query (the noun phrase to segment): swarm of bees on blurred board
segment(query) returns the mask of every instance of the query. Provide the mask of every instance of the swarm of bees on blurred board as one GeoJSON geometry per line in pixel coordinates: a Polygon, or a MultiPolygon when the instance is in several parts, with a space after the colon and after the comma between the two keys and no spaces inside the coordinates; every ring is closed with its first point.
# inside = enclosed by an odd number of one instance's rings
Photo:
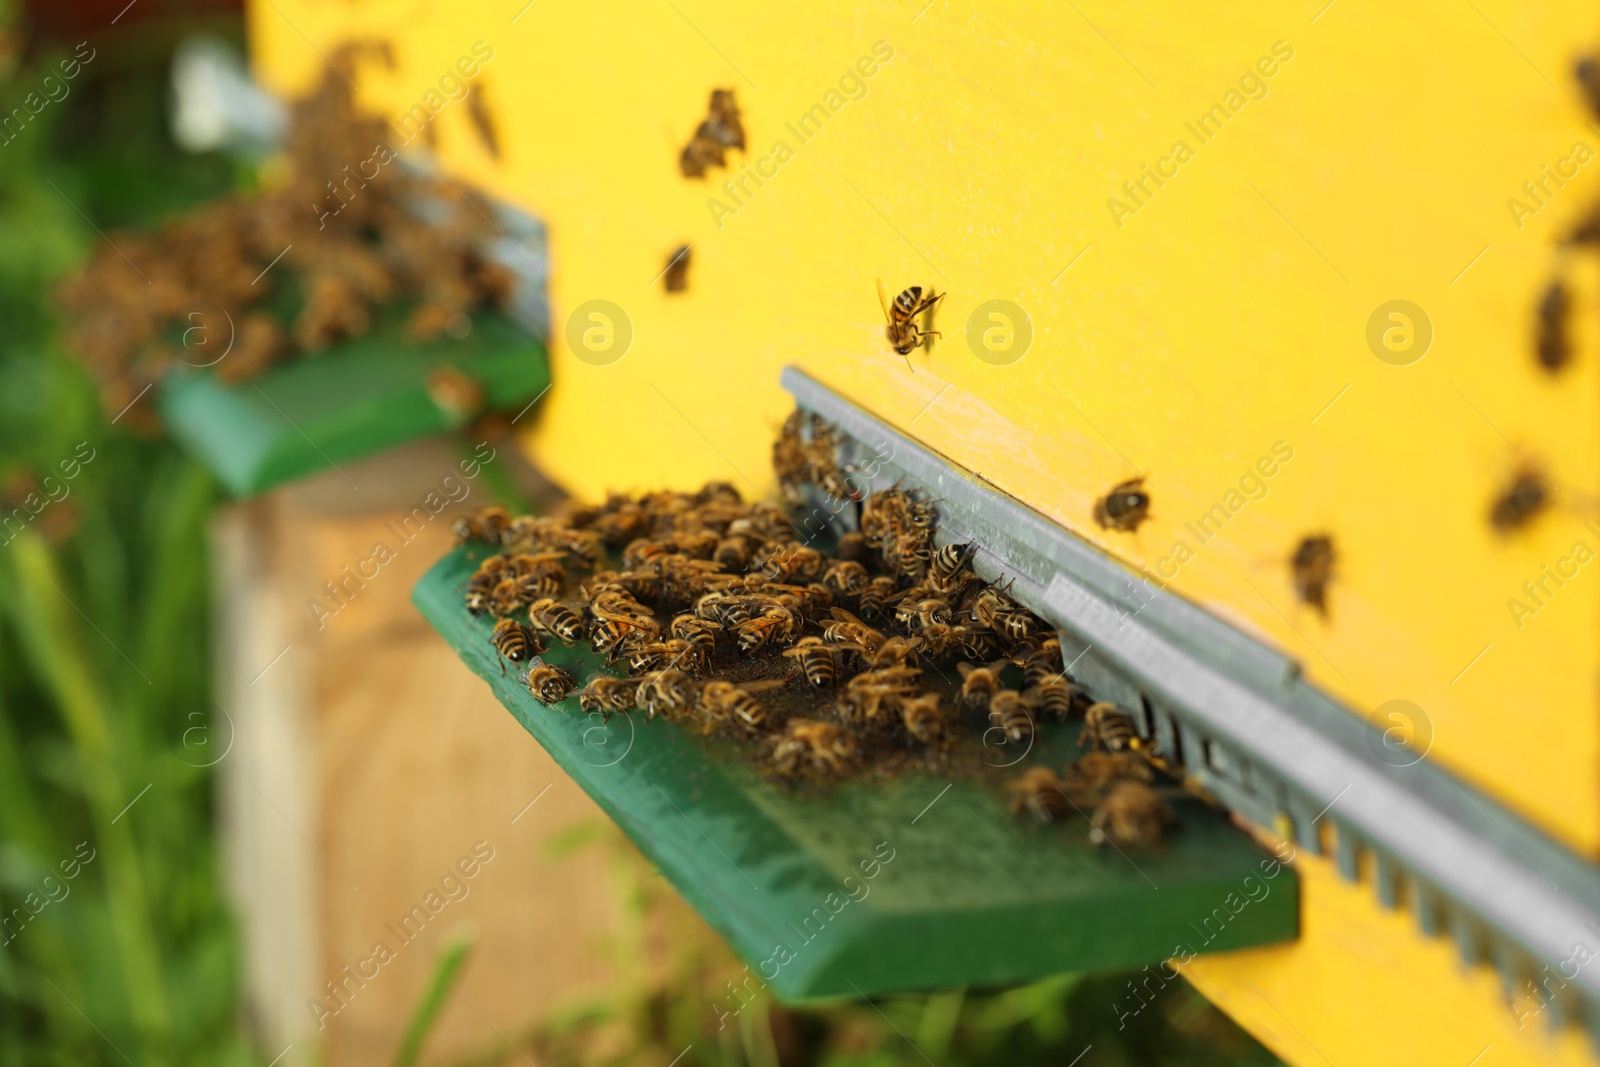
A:
{"type": "MultiPolygon", "coordinates": [[[[513,275],[479,251],[494,231],[486,213],[458,183],[424,177],[398,162],[389,123],[354,111],[351,84],[341,73],[368,57],[393,64],[385,45],[352,44],[333,54],[319,88],[292,106],[284,175],[264,170],[264,190],[231,196],[170,220],[153,233],[112,233],[81,272],[66,281],[57,293],[72,350],[98,376],[107,412],[120,412],[175,363],[211,367],[228,382],[252,379],[272,364],[371,331],[379,307],[408,307],[402,333],[408,341],[419,343],[470,332],[472,312],[508,299],[513,275]]],[[[129,419],[153,429],[149,415],[129,411],[129,419]]]]}
{"type": "Polygon", "coordinates": [[[570,504],[551,516],[516,516],[494,506],[458,517],[457,538],[489,549],[461,590],[469,612],[494,619],[491,647],[546,706],[575,695],[582,711],[603,717],[635,711],[724,739],[776,778],[797,783],[886,776],[911,767],[983,779],[1022,774],[1007,786],[1014,811],[1046,823],[1077,819],[1091,841],[1138,847],[1156,843],[1174,816],[1152,784],[1158,772],[1132,718],[1112,703],[1092,700],[1062,664],[1062,643],[1038,616],[972,571],[973,544],[936,544],[936,504],[899,485],[875,491],[837,460],[844,438],[834,426],[796,410],[785,423],[773,450],[775,471],[789,501],[820,490],[853,507],[859,529],[822,540],[796,525],[778,503],[744,501],[733,485],[711,482],[698,491],[613,495],[599,506],[570,504]],[[581,680],[543,660],[540,651],[583,644],[610,666],[581,680]],[[1023,760],[1073,748],[1070,726],[1043,744],[1040,726],[1081,718],[1080,757],[1061,773],[1023,760]]]}
{"type": "Polygon", "coordinates": [[[746,148],[745,132],[733,89],[715,89],[711,94],[706,116],[680,154],[679,165],[681,173],[687,178],[703,178],[710,167],[726,167],[726,149],[736,148],[742,151],[746,148]]]}

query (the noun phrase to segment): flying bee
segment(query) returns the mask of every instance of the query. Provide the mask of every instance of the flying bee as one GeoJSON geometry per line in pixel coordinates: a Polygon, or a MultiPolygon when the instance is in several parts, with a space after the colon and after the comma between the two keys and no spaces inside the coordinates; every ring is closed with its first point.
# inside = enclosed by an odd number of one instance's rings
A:
{"type": "Polygon", "coordinates": [[[1533,470],[1524,470],[1517,475],[1510,485],[1495,501],[1490,512],[1490,520],[1495,529],[1504,534],[1525,525],[1549,504],[1549,495],[1545,489],[1543,477],[1533,470]]]}
{"type": "Polygon", "coordinates": [[[765,720],[765,711],[754,694],[762,691],[784,685],[784,681],[774,679],[737,684],[722,680],[708,682],[700,690],[697,706],[702,714],[706,730],[732,722],[749,731],[760,727],[765,720]]]}
{"type": "Polygon", "coordinates": [[[780,774],[792,776],[807,768],[826,772],[837,771],[856,756],[855,734],[832,723],[796,718],[789,721],[786,732],[775,741],[772,763],[780,774]]]}
{"type": "Polygon", "coordinates": [[[1165,826],[1174,821],[1171,811],[1150,786],[1136,780],[1124,780],[1113,785],[1091,819],[1093,826],[1089,839],[1096,845],[1107,841],[1124,845],[1150,845],[1158,841],[1165,826]]]}
{"type": "Polygon", "coordinates": [[[1061,677],[1054,677],[1024,691],[1022,697],[1023,701],[1043,715],[1058,721],[1064,721],[1069,716],[1076,688],[1061,677]]]}
{"type": "Polygon", "coordinates": [[[860,591],[858,602],[863,615],[883,615],[888,601],[897,591],[897,586],[893,578],[885,577],[875,577],[869,582],[866,589],[860,591]]]}
{"type": "Polygon", "coordinates": [[[1326,534],[1307,536],[1299,544],[1290,560],[1294,587],[1300,599],[1327,617],[1327,587],[1333,576],[1335,553],[1331,537],[1326,534]]]}
{"type": "Polygon", "coordinates": [[[452,524],[452,530],[459,543],[478,541],[490,544],[498,544],[510,525],[510,517],[506,507],[491,505],[457,517],[452,524]]]}
{"type": "Polygon", "coordinates": [[[943,733],[943,721],[940,711],[940,696],[937,692],[929,691],[917,697],[902,702],[899,709],[903,725],[910,736],[925,744],[929,744],[939,739],[943,733]]]}
{"type": "Polygon", "coordinates": [[[1025,812],[1032,815],[1039,822],[1050,823],[1065,815],[1070,805],[1067,797],[1063,792],[1061,779],[1050,768],[1041,766],[1028,769],[1017,778],[1007,783],[1007,788],[1012,794],[1010,806],[1012,812],[1018,814],[1025,812]]]}
{"type": "Polygon", "coordinates": [[[988,712],[992,697],[1002,689],[1001,672],[1005,664],[1002,660],[987,667],[978,667],[966,662],[958,663],[957,668],[963,680],[960,695],[964,706],[975,711],[988,712]]]}
{"type": "Polygon", "coordinates": [[[784,657],[797,660],[801,672],[810,684],[817,687],[835,685],[838,679],[838,664],[834,648],[824,643],[822,639],[815,636],[803,637],[792,647],[783,652],[784,657]]]}
{"type": "Polygon", "coordinates": [[[834,607],[830,613],[834,621],[824,626],[824,637],[831,642],[849,643],[858,644],[873,652],[883,645],[886,639],[882,633],[867,626],[845,609],[834,607]]]}
{"type": "Polygon", "coordinates": [[[1123,531],[1134,531],[1147,518],[1151,501],[1149,493],[1142,488],[1145,479],[1141,476],[1119,483],[1107,494],[1096,501],[1092,515],[1101,528],[1123,531]]]}
{"type": "Polygon", "coordinates": [[[794,612],[784,607],[774,606],[767,608],[759,615],[733,627],[741,651],[747,654],[755,653],[771,645],[783,643],[791,639],[801,626],[794,612]]]}
{"type": "Polygon", "coordinates": [[[1009,740],[1019,742],[1029,739],[1034,734],[1034,722],[1031,712],[1017,691],[1009,689],[1001,689],[989,698],[989,718],[994,727],[1000,728],[1009,740]]]}
{"type": "Polygon", "coordinates": [[[668,716],[689,711],[695,698],[695,683],[684,671],[669,668],[649,672],[638,678],[637,703],[647,712],[647,720],[653,719],[658,712],[668,716]]]}
{"type": "Polygon", "coordinates": [[[1091,705],[1085,712],[1084,724],[1077,743],[1081,746],[1086,743],[1104,748],[1107,752],[1118,752],[1143,747],[1134,721],[1112,702],[1101,702],[1091,705]]]}
{"type": "Polygon", "coordinates": [[[580,706],[584,712],[598,711],[608,717],[610,713],[626,711],[635,707],[639,686],[637,679],[615,677],[602,674],[592,675],[579,693],[580,706]]]}
{"type": "Polygon", "coordinates": [[[558,703],[567,697],[576,685],[576,681],[570,673],[560,667],[547,664],[541,664],[531,668],[526,676],[528,687],[536,699],[547,705],[558,703]]]}
{"type": "Polygon", "coordinates": [[[662,275],[666,293],[684,292],[687,288],[687,274],[690,263],[691,246],[685,245],[676,249],[670,257],[662,275]]]}
{"type": "Polygon", "coordinates": [[[879,300],[886,319],[886,337],[895,353],[905,356],[932,338],[943,336],[937,331],[920,328],[914,320],[925,311],[931,314],[946,294],[935,294],[931,288],[925,289],[920,286],[911,286],[900,292],[890,304],[880,278],[877,283],[879,300]]]}
{"type": "Polygon", "coordinates": [[[530,622],[535,629],[555,636],[569,647],[582,638],[584,626],[582,617],[570,607],[547,598],[535,602],[528,607],[530,622]]]}
{"type": "Polygon", "coordinates": [[[1536,339],[1536,351],[1539,362],[1544,369],[1553,373],[1562,369],[1571,359],[1573,348],[1568,326],[1572,302],[1570,293],[1565,283],[1558,279],[1549,285],[1539,303],[1536,339]]]}
{"type": "MultiPolygon", "coordinates": [[[[516,663],[520,663],[543,651],[544,647],[537,632],[530,627],[513,619],[503,617],[495,624],[491,637],[491,643],[501,658],[516,663]]],[[[506,672],[502,661],[502,673],[506,672]]]]}

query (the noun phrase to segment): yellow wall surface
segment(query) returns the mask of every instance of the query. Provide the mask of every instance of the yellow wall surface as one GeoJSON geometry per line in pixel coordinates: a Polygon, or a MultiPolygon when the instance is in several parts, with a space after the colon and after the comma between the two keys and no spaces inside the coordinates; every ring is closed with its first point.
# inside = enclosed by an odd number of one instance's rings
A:
{"type": "Polygon", "coordinates": [[[472,82],[496,115],[504,159],[488,156],[463,104],[447,102],[432,121],[447,170],[543,215],[551,228],[554,381],[526,443],[536,463],[580,494],[729,479],[753,494],[769,490],[768,443],[790,403],[776,381],[792,363],[1165,585],[1298,659],[1309,677],[1364,716],[1394,698],[1420,705],[1432,726],[1430,756],[1584,852],[1600,856],[1600,716],[1596,716],[1600,552],[1598,283],[1592,255],[1559,256],[1556,239],[1596,202],[1600,125],[1590,123],[1570,68],[1598,37],[1593,4],[1345,0],[1239,5],[1100,2],[728,4],[709,2],[322,3],[277,0],[250,5],[258,69],[273,88],[291,94],[319,78],[340,39],[374,33],[394,42],[398,64],[348,70],[364,101],[399,117],[480,41],[494,51],[472,82]],[[716,86],[736,88],[751,146],[704,182],[682,178],[676,160],[716,86]],[[906,362],[886,348],[874,279],[895,290],[917,282],[948,292],[935,321],[944,337],[906,362]],[[1558,376],[1533,361],[1534,305],[1560,263],[1576,285],[1576,359],[1558,376]],[[602,366],[575,357],[566,338],[568,316],[592,299],[619,305],[633,330],[627,354],[602,366]],[[1424,356],[1404,367],[1380,360],[1366,341],[1373,312],[1396,298],[1421,306],[1434,336],[1424,356]],[[1286,559],[1303,535],[1333,535],[1340,559],[1326,620],[1294,599],[1286,559]],[[967,343],[969,317],[996,298],[1022,307],[1034,337],[1021,359],[996,366],[967,343]],[[1554,505],[1523,531],[1500,537],[1486,521],[1495,493],[1527,463],[1556,485],[1554,505]],[[1104,533],[1090,519],[1094,498],[1135,472],[1147,474],[1155,516],[1136,533],[1104,533]],[[693,245],[688,293],[667,296],[657,280],[671,249],[693,245]],[[1562,561],[1574,575],[1530,601],[1522,587],[1562,561]],[[1171,175],[1133,199],[1122,188],[1148,165],[1171,175]],[[1276,447],[1293,455],[1259,483],[1244,477],[1276,447]],[[1189,527],[1221,504],[1222,533],[1203,541],[1189,527]],[[1216,104],[1227,121],[1204,139],[1190,127],[1216,104]],[[803,137],[791,124],[820,105],[820,128],[803,137]]]}

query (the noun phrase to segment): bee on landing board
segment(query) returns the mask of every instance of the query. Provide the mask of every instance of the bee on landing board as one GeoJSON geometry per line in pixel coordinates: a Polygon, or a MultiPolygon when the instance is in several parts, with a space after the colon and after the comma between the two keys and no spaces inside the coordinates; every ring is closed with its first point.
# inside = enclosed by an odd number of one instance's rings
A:
{"type": "Polygon", "coordinates": [[[1124,780],[1114,784],[1093,815],[1090,839],[1096,845],[1109,841],[1114,844],[1133,845],[1150,845],[1159,840],[1163,828],[1174,821],[1172,812],[1151,787],[1137,780],[1124,780]]]}
{"type": "Polygon", "coordinates": [[[991,698],[1003,688],[1000,676],[1005,662],[993,664],[988,667],[975,667],[971,663],[961,662],[956,665],[963,680],[960,693],[963,705],[972,710],[988,713],[991,698]]]}
{"type": "Polygon", "coordinates": [[[758,728],[765,720],[765,711],[754,694],[784,685],[782,680],[771,679],[737,684],[722,680],[707,682],[699,692],[698,707],[704,718],[704,728],[708,731],[713,728],[731,723],[736,724],[747,730],[758,728]]]}
{"type": "Polygon", "coordinates": [[[1549,495],[1545,487],[1543,478],[1534,470],[1524,470],[1518,474],[1502,494],[1496,498],[1490,512],[1490,521],[1498,532],[1507,533],[1525,525],[1549,504],[1549,495]]]}
{"type": "Polygon", "coordinates": [[[1327,535],[1311,535],[1301,541],[1291,559],[1291,565],[1294,587],[1301,600],[1316,609],[1326,618],[1327,612],[1327,587],[1332,578],[1335,561],[1335,554],[1331,537],[1327,535]]]}
{"type": "Polygon", "coordinates": [[[619,678],[601,674],[597,674],[590,677],[583,689],[579,691],[580,707],[586,712],[598,711],[607,717],[614,712],[622,712],[635,708],[639,687],[639,680],[631,678],[619,678]]]}
{"type": "Polygon", "coordinates": [[[909,358],[909,353],[934,338],[943,336],[937,331],[919,327],[915,320],[917,316],[927,312],[931,314],[946,294],[935,294],[931,288],[912,286],[901,291],[891,304],[880,278],[877,285],[880,302],[886,321],[886,337],[895,352],[909,358]]]}
{"type": "Polygon", "coordinates": [[[526,680],[529,690],[538,700],[547,705],[558,703],[569,695],[576,686],[576,681],[571,674],[562,668],[547,664],[542,664],[530,668],[526,680]]]}
{"type": "Polygon", "coordinates": [[[1092,515],[1100,528],[1134,532],[1140,524],[1147,519],[1151,500],[1149,493],[1143,489],[1144,478],[1140,476],[1123,482],[1113,487],[1111,491],[1096,501],[1092,515]]]}
{"type": "Polygon", "coordinates": [[[452,530],[459,542],[480,541],[491,544],[498,544],[509,526],[511,519],[506,508],[493,504],[459,516],[452,523],[452,530]]]}
{"type": "MultiPolygon", "coordinates": [[[[520,663],[543,651],[544,647],[537,632],[530,627],[511,618],[502,618],[495,624],[491,637],[491,642],[499,656],[514,663],[520,663]]],[[[505,663],[501,662],[501,670],[505,674],[505,663]]]]}
{"type": "Polygon", "coordinates": [[[1100,702],[1090,706],[1085,712],[1084,724],[1078,742],[1080,746],[1086,743],[1104,748],[1107,752],[1117,752],[1142,747],[1134,721],[1113,703],[1100,702]]]}
{"type": "Polygon", "coordinates": [[[792,776],[808,767],[820,771],[835,771],[854,758],[856,751],[855,734],[831,723],[798,718],[789,720],[787,731],[774,743],[773,764],[780,774],[792,776]]]}
{"type": "Polygon", "coordinates": [[[803,637],[791,648],[783,652],[784,657],[797,660],[800,669],[811,686],[822,687],[836,684],[838,673],[836,651],[818,636],[803,637]]]}
{"type": "Polygon", "coordinates": [[[917,697],[902,702],[899,709],[903,725],[910,736],[925,744],[930,744],[943,736],[943,721],[940,711],[940,694],[929,690],[917,697]]]}
{"type": "Polygon", "coordinates": [[[1069,807],[1068,800],[1062,789],[1062,782],[1049,767],[1033,767],[1006,785],[1012,796],[1010,806],[1013,813],[1019,814],[1027,812],[1040,822],[1049,823],[1064,815],[1069,807]]]}

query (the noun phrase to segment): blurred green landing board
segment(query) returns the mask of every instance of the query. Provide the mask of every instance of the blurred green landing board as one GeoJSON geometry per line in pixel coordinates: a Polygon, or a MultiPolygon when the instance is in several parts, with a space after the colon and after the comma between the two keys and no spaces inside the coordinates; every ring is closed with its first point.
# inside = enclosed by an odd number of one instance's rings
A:
{"type": "Polygon", "coordinates": [[[215,473],[236,497],[247,497],[292,480],[413,440],[456,428],[460,421],[429,398],[428,377],[439,366],[450,365],[482,386],[486,411],[517,411],[538,396],[550,382],[545,350],[528,332],[497,313],[477,314],[468,337],[415,345],[401,341],[398,316],[390,316],[368,335],[343,342],[322,354],[301,357],[274,367],[252,382],[224,384],[209,370],[184,370],[167,375],[159,389],[159,402],[164,422],[174,437],[215,473]]]}
{"type": "MultiPolygon", "coordinates": [[[[442,560],[418,583],[412,597],[422,613],[543,747],[605,810],[775,993],[790,1000],[1013,982],[1056,972],[1134,967],[1169,957],[1290,940],[1298,933],[1296,876],[1215,812],[1194,800],[1175,801],[1180,826],[1156,849],[1092,849],[1084,820],[1040,829],[1011,817],[1001,794],[988,784],[913,776],[798,792],[767,780],[743,761],[724,761],[703,740],[664,720],[646,723],[641,712],[602,721],[579,712],[575,696],[554,709],[540,705],[498,660],[489,644],[490,622],[467,614],[458,591],[487,550],[470,544],[442,560]]],[[[586,678],[598,657],[556,646],[544,657],[586,678]]],[[[543,784],[527,782],[530,797],[543,784]]]]}

